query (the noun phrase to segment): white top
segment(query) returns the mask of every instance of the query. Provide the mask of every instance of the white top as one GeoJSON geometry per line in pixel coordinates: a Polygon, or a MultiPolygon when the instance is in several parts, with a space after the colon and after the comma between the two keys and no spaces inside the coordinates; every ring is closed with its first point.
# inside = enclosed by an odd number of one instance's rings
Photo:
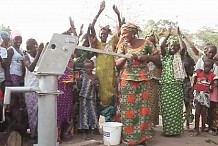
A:
{"type": "Polygon", "coordinates": [[[11,60],[10,69],[10,74],[19,75],[17,76],[22,76],[23,73],[22,68],[22,62],[23,58],[21,54],[18,52],[16,50],[12,45],[11,48],[12,48],[14,53],[11,60]]]}
{"type": "MultiPolygon", "coordinates": [[[[197,62],[195,67],[195,71],[199,69],[204,70],[204,63],[203,58],[205,56],[200,57],[202,58],[199,58],[197,62]]],[[[214,62],[213,69],[211,70],[217,77],[218,75],[218,67],[214,62]]]]}
{"type": "MultiPolygon", "coordinates": [[[[2,59],[6,59],[7,57],[7,49],[0,46],[0,55],[2,59]]],[[[4,81],[5,79],[5,70],[3,68],[1,62],[0,65],[0,82],[4,81]]]]}
{"type": "MultiPolygon", "coordinates": [[[[35,74],[32,72],[31,72],[26,68],[25,76],[24,81],[24,86],[33,87],[38,87],[39,85],[39,81],[35,74]]],[[[31,63],[32,63],[34,59],[31,55],[27,54],[29,58],[31,63]]]]}

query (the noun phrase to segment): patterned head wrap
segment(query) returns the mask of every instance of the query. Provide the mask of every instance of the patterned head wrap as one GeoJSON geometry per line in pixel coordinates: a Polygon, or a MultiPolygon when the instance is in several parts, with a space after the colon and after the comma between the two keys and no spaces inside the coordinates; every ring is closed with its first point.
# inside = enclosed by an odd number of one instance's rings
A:
{"type": "Polygon", "coordinates": [[[178,36],[174,35],[172,36],[170,36],[167,42],[168,45],[171,46],[174,44],[179,44],[179,41],[178,36]]]}
{"type": "Polygon", "coordinates": [[[112,34],[112,32],[109,25],[107,25],[103,27],[100,27],[100,31],[105,30],[107,32],[109,33],[107,34],[112,34]]]}
{"type": "Polygon", "coordinates": [[[9,38],[10,38],[9,35],[9,33],[5,31],[0,31],[0,36],[3,40],[9,38]]]}
{"type": "Polygon", "coordinates": [[[121,30],[126,30],[134,32],[134,34],[137,34],[138,36],[139,28],[139,27],[133,23],[128,22],[128,23],[123,24],[121,28],[121,30]]]}
{"type": "Polygon", "coordinates": [[[2,45],[3,41],[3,40],[0,35],[0,45],[2,45]]]}
{"type": "Polygon", "coordinates": [[[13,41],[15,37],[20,36],[21,36],[21,33],[19,31],[15,30],[16,31],[12,31],[10,36],[13,41]]]}

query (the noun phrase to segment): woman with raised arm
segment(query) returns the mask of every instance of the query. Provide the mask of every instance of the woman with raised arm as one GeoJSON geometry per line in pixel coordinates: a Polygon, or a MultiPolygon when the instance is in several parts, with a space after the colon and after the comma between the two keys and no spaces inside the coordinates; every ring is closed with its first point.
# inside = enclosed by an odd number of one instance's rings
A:
{"type": "MultiPolygon", "coordinates": [[[[74,62],[73,60],[74,56],[72,55],[68,63],[63,75],[62,74],[58,80],[58,89],[64,93],[62,94],[60,94],[57,99],[57,120],[58,136],[58,140],[61,144],[62,141],[67,141],[71,139],[73,135],[71,132],[73,128],[73,117],[72,117],[75,111],[73,111],[73,102],[75,97],[73,95],[73,84],[74,86],[73,79],[74,71],[73,73],[74,62]]],[[[70,19],[70,23],[71,27],[65,32],[62,34],[67,34],[69,35],[74,34],[72,35],[77,36],[76,30],[73,22],[71,18],[70,19]]]]}
{"type": "Polygon", "coordinates": [[[121,36],[118,46],[117,44],[118,49],[117,52],[123,54],[127,54],[131,55],[131,59],[121,58],[116,59],[116,64],[117,68],[121,70],[121,80],[120,84],[121,88],[121,101],[120,105],[121,109],[121,122],[123,123],[122,138],[123,143],[127,145],[134,145],[145,144],[148,140],[152,138],[154,133],[152,123],[152,107],[151,109],[152,104],[153,94],[151,93],[152,89],[151,84],[151,75],[149,72],[147,65],[150,61],[156,64],[160,62],[160,55],[151,51],[155,47],[149,40],[143,39],[138,39],[136,36],[138,32],[138,28],[135,24],[131,23],[127,23],[122,25],[121,30],[121,36]]]}
{"type": "MultiPolygon", "coordinates": [[[[96,75],[98,76],[100,84],[99,87],[99,94],[101,102],[103,106],[101,111],[101,115],[106,116],[106,121],[111,121],[112,113],[114,112],[115,115],[115,111],[109,112],[112,110],[106,110],[109,108],[113,108],[114,97],[116,96],[116,87],[115,68],[114,57],[109,55],[102,54],[98,54],[97,56],[96,69],[96,75]]],[[[98,18],[101,13],[105,8],[105,1],[103,1],[100,6],[99,12],[98,13],[90,26],[91,28],[91,37],[95,39],[94,40],[91,44],[92,48],[93,46],[99,49],[110,51],[114,51],[114,50],[119,39],[118,34],[113,35],[113,37],[107,42],[108,35],[111,34],[111,29],[107,26],[101,28],[99,34],[100,42],[97,38],[94,26],[98,18]]],[[[117,15],[119,24],[121,22],[120,17],[120,13],[117,7],[114,4],[113,9],[117,15]]]]}
{"type": "Polygon", "coordinates": [[[178,35],[172,35],[172,32],[171,27],[168,31],[168,34],[161,43],[160,45],[161,49],[161,53],[163,57],[162,66],[163,70],[162,71],[161,82],[162,86],[161,93],[161,99],[160,97],[161,104],[163,123],[163,134],[166,136],[173,136],[180,135],[183,131],[183,97],[182,83],[186,76],[185,70],[183,65],[182,63],[181,56],[183,56],[185,52],[186,48],[186,47],[180,35],[179,34],[179,28],[177,29],[178,35]]]}
{"type": "MultiPolygon", "coordinates": [[[[29,87],[38,87],[39,85],[39,80],[33,72],[36,66],[40,56],[44,47],[44,45],[42,42],[38,47],[38,44],[35,39],[32,38],[27,40],[26,45],[27,52],[24,56],[24,59],[23,59],[26,70],[24,81],[24,86],[29,87]]],[[[25,93],[25,101],[27,109],[28,115],[29,126],[31,134],[31,138],[35,139],[37,142],[37,132],[38,114],[38,98],[36,93],[34,92],[28,92],[30,93],[25,93]]]]}

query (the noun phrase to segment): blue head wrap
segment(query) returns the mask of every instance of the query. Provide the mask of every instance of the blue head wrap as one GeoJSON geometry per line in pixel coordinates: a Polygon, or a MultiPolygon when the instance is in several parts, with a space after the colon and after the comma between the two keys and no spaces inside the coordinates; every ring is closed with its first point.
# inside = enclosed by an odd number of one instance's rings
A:
{"type": "Polygon", "coordinates": [[[0,31],[0,35],[3,40],[9,38],[9,33],[5,31],[0,31]]]}

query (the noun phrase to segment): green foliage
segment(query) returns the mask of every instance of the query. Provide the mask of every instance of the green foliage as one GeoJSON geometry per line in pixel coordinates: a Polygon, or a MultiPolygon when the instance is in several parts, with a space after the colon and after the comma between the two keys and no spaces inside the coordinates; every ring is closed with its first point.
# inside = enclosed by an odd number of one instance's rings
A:
{"type": "Polygon", "coordinates": [[[151,32],[152,31],[156,33],[157,34],[163,29],[168,27],[170,26],[174,28],[178,27],[177,26],[177,22],[173,22],[169,20],[163,19],[161,19],[156,22],[154,20],[150,19],[151,20],[148,20],[144,26],[144,28],[142,30],[141,36],[145,36],[151,32]]]}
{"type": "Polygon", "coordinates": [[[211,43],[217,46],[218,46],[218,25],[217,28],[204,27],[200,29],[197,33],[194,34],[196,37],[204,42],[204,44],[207,43],[211,43]]]}
{"type": "Polygon", "coordinates": [[[0,25],[0,29],[1,31],[5,31],[9,33],[10,33],[10,30],[11,32],[10,26],[6,26],[3,24],[0,25]]]}

